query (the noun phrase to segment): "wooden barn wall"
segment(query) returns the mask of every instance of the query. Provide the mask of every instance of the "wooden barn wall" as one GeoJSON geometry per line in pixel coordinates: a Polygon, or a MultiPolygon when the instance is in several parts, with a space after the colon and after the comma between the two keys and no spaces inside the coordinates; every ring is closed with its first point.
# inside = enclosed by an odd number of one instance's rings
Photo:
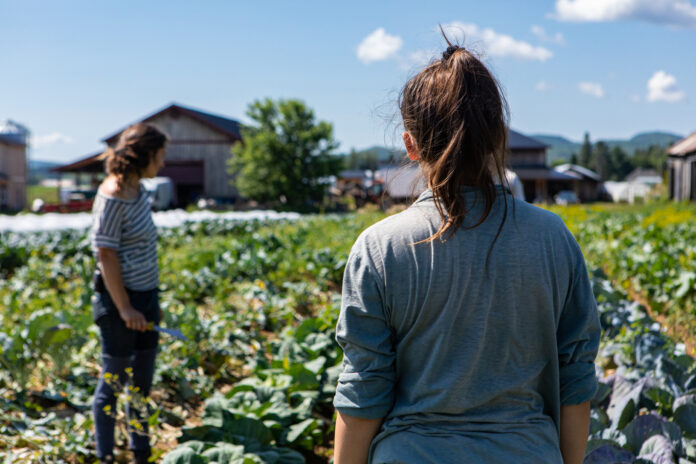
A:
{"type": "Polygon", "coordinates": [[[227,162],[231,157],[231,145],[227,136],[210,128],[205,124],[185,114],[180,114],[177,118],[169,114],[164,114],[148,122],[165,132],[169,137],[171,142],[168,146],[165,162],[170,161],[204,161],[204,196],[209,197],[233,198],[238,196],[237,191],[230,183],[233,177],[228,174],[227,162]]]}
{"type": "Polygon", "coordinates": [[[673,183],[669,188],[675,200],[680,201],[689,200],[691,196],[691,187],[692,183],[691,174],[691,163],[696,162],[696,156],[692,158],[682,157],[684,158],[669,158],[668,163],[668,167],[674,170],[672,175],[670,175],[670,179],[673,183]]]}
{"type": "Polygon", "coordinates": [[[178,117],[174,117],[170,114],[166,113],[149,122],[165,132],[172,141],[182,140],[228,141],[228,139],[225,135],[212,129],[203,123],[184,114],[180,114],[178,117]]]}
{"type": "Polygon", "coordinates": [[[27,180],[26,163],[26,152],[25,147],[0,143],[0,171],[8,176],[7,187],[7,204],[10,210],[20,210],[26,207],[26,184],[27,180]]]}
{"type": "Polygon", "coordinates": [[[238,196],[236,190],[230,183],[232,177],[228,172],[227,162],[231,157],[231,144],[177,144],[175,143],[168,146],[165,161],[187,160],[204,161],[204,189],[206,197],[222,197],[229,198],[238,196]]]}

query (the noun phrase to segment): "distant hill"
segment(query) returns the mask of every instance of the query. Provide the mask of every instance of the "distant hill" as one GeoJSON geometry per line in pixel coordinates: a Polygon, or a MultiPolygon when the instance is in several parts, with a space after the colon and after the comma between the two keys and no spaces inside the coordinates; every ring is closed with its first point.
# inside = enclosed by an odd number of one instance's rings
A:
{"type": "Polygon", "coordinates": [[[547,162],[550,166],[557,159],[569,160],[573,153],[578,153],[581,146],[580,143],[573,142],[561,136],[549,135],[531,135],[531,137],[549,146],[547,153],[547,162]]]}
{"type": "Polygon", "coordinates": [[[40,170],[49,170],[54,167],[60,166],[62,164],[53,162],[45,161],[30,159],[29,162],[29,171],[40,170]]]}
{"type": "Polygon", "coordinates": [[[402,150],[394,149],[381,146],[373,146],[359,151],[362,152],[371,152],[376,153],[379,162],[385,162],[389,161],[393,159],[400,159],[406,153],[402,150]]]}
{"type": "Polygon", "coordinates": [[[348,169],[376,169],[380,166],[387,164],[400,163],[405,155],[405,151],[381,146],[373,146],[360,150],[352,151],[351,153],[339,155],[345,158],[344,168],[348,169]]]}
{"type": "MultiPolygon", "coordinates": [[[[611,148],[618,146],[622,148],[631,157],[637,149],[646,149],[653,145],[664,147],[668,147],[684,137],[683,136],[664,132],[646,132],[637,134],[628,140],[615,139],[603,140],[611,148]]],[[[530,136],[550,146],[547,152],[547,163],[549,164],[558,159],[569,160],[573,153],[579,153],[581,146],[581,142],[574,142],[563,137],[554,135],[543,134],[531,135],[530,136]]],[[[593,144],[600,140],[590,139],[593,144]]]]}
{"type": "Polygon", "coordinates": [[[28,163],[30,184],[38,184],[42,179],[58,178],[57,174],[50,172],[52,168],[62,165],[63,164],[59,163],[30,159],[28,163]]]}

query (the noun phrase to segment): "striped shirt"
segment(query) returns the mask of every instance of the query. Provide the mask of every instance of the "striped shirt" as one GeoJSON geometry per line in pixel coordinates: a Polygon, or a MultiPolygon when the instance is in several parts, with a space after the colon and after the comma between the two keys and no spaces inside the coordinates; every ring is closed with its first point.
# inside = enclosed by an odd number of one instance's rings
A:
{"type": "Polygon", "coordinates": [[[92,248],[96,256],[98,248],[107,248],[117,250],[119,258],[124,286],[131,290],[141,291],[154,289],[158,286],[159,280],[157,256],[157,229],[152,219],[151,206],[147,195],[141,184],[139,196],[133,200],[126,200],[105,195],[100,192],[96,195],[93,207],[93,222],[91,234],[92,248]]]}

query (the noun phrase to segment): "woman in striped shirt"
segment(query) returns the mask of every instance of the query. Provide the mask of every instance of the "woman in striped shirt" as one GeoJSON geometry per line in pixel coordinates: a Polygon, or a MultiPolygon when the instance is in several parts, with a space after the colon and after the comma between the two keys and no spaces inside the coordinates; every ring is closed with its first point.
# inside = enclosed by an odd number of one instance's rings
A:
{"type": "MultiPolygon", "coordinates": [[[[151,385],[158,342],[158,333],[147,329],[148,322],[159,323],[157,244],[157,231],[152,219],[150,201],[139,179],[155,176],[164,163],[167,137],[152,125],[139,123],[123,131],[115,148],[111,148],[104,154],[107,176],[99,187],[93,208],[92,246],[97,262],[93,303],[94,319],[100,330],[102,346],[102,374],[95,395],[93,406],[96,434],[97,453],[101,462],[113,462],[116,392],[126,384],[131,385],[144,396],[148,396],[151,385]]],[[[130,446],[136,463],[146,463],[150,455],[147,415],[126,404],[126,412],[129,417],[130,446]],[[137,425],[131,425],[131,415],[136,421],[137,425]]]]}

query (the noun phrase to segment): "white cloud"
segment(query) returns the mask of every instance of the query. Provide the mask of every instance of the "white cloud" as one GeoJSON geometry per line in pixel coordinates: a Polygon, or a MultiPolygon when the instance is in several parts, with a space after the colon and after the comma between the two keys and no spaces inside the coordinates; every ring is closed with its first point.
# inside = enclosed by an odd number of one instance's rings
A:
{"type": "Polygon", "coordinates": [[[55,132],[50,134],[40,136],[36,136],[32,137],[31,142],[32,147],[37,148],[42,148],[59,143],[73,143],[74,140],[70,137],[58,132],[55,132]]]}
{"type": "Polygon", "coordinates": [[[653,74],[647,84],[648,93],[646,96],[646,100],[650,102],[656,102],[660,101],[672,103],[682,101],[685,97],[685,93],[677,89],[677,83],[676,79],[673,75],[667,74],[665,71],[661,70],[653,74]]]}
{"type": "Polygon", "coordinates": [[[543,81],[539,81],[535,86],[535,90],[541,92],[542,92],[546,91],[550,89],[550,86],[546,81],[542,80],[543,81]]]}
{"type": "Polygon", "coordinates": [[[582,82],[577,85],[581,92],[592,96],[597,98],[601,98],[605,95],[604,90],[601,85],[602,84],[590,82],[582,82]]]}
{"type": "Polygon", "coordinates": [[[548,42],[558,44],[564,44],[565,42],[563,35],[561,33],[557,33],[553,36],[549,36],[546,32],[545,29],[537,25],[533,25],[531,29],[532,33],[539,38],[542,42],[548,42]]]}
{"type": "Polygon", "coordinates": [[[526,42],[517,40],[508,35],[498,33],[489,28],[483,29],[472,23],[453,22],[442,26],[445,32],[451,39],[457,39],[469,46],[473,42],[481,42],[485,49],[484,51],[491,56],[510,57],[532,60],[545,61],[554,55],[551,51],[543,47],[536,47],[526,42]]]}
{"type": "Polygon", "coordinates": [[[358,46],[357,55],[360,60],[367,65],[371,62],[384,60],[390,58],[396,54],[403,45],[403,41],[401,37],[387,34],[383,28],[379,28],[364,39],[358,46]]]}
{"type": "Polygon", "coordinates": [[[552,16],[561,21],[598,22],[624,20],[639,20],[683,27],[696,27],[696,6],[692,5],[691,0],[557,0],[555,6],[555,12],[552,16]]]}

